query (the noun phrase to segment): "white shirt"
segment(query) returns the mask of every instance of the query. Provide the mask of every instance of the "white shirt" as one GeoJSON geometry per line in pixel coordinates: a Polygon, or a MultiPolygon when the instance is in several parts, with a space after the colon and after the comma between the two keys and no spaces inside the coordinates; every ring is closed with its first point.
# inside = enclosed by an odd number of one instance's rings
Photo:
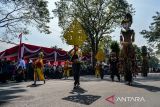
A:
{"type": "Polygon", "coordinates": [[[18,68],[19,67],[23,67],[21,68],[26,69],[26,65],[24,60],[22,58],[19,62],[18,68]]]}

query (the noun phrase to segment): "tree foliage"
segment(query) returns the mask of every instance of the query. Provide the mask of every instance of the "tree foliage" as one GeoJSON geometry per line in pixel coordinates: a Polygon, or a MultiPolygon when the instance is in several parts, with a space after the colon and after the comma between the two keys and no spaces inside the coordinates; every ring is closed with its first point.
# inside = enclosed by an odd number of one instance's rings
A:
{"type": "Polygon", "coordinates": [[[49,12],[47,8],[47,4],[48,2],[44,0],[0,0],[0,27],[1,35],[4,35],[0,38],[7,39],[12,39],[18,35],[17,33],[22,33],[26,34],[30,32],[29,31],[28,26],[32,26],[36,27],[40,32],[48,33],[46,34],[50,33],[49,28],[49,26],[47,26],[47,23],[49,23],[51,16],[50,18],[49,12]]]}
{"type": "Polygon", "coordinates": [[[55,3],[57,8],[54,10],[53,11],[55,15],[59,18],[59,26],[65,31],[70,24],[73,19],[76,18],[80,21],[88,36],[89,43],[93,53],[93,57],[91,58],[95,58],[96,53],[97,53],[100,41],[102,40],[105,35],[109,34],[114,31],[114,28],[118,26],[120,24],[121,20],[126,12],[128,12],[132,13],[133,11],[133,9],[131,5],[125,0],[66,0],[61,0],[55,3]]]}
{"type": "MultiPolygon", "coordinates": [[[[103,37],[102,41],[100,41],[99,46],[99,48],[105,51],[110,48],[111,43],[112,41],[111,36],[107,35],[103,37]]],[[[89,54],[92,50],[91,46],[90,48],[91,44],[89,41],[90,40],[88,40],[84,42],[83,45],[80,46],[81,49],[84,54],[89,54]]]]}
{"type": "Polygon", "coordinates": [[[112,41],[110,48],[111,48],[112,52],[114,52],[118,55],[120,51],[120,47],[118,42],[116,41],[112,41]]]}
{"type": "Polygon", "coordinates": [[[89,46],[89,42],[85,41],[80,47],[81,50],[84,55],[92,53],[91,52],[91,47],[89,46]]]}
{"type": "Polygon", "coordinates": [[[63,50],[64,49],[60,48],[56,45],[55,46],[51,46],[51,48],[59,50],[63,50]]]}
{"type": "Polygon", "coordinates": [[[151,56],[149,60],[149,67],[153,68],[157,68],[159,63],[159,59],[157,57],[153,56],[151,56]]]}
{"type": "Polygon", "coordinates": [[[133,46],[134,48],[137,60],[140,62],[142,61],[141,52],[141,48],[134,44],[133,46]]]}
{"type": "Polygon", "coordinates": [[[112,40],[111,36],[107,35],[105,36],[104,36],[102,40],[101,40],[99,44],[99,48],[103,49],[104,50],[108,49],[110,47],[112,40]]]}
{"type": "Polygon", "coordinates": [[[150,44],[151,42],[151,45],[153,45],[158,48],[159,51],[160,49],[160,12],[156,12],[156,15],[152,17],[153,19],[153,21],[149,27],[149,30],[142,30],[141,33],[144,37],[145,38],[147,39],[150,44]]]}

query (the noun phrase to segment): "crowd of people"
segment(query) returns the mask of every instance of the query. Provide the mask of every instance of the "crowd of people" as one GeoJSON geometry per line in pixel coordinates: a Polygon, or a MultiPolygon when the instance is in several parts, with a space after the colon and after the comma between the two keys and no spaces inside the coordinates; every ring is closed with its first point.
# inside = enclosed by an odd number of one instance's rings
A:
{"type": "MultiPolygon", "coordinates": [[[[5,59],[1,60],[0,61],[0,82],[4,83],[8,81],[15,81],[19,82],[23,81],[34,80],[34,78],[36,78],[34,73],[35,69],[35,61],[30,60],[26,62],[23,58],[22,59],[16,62],[14,61],[9,61],[5,59]]],[[[63,67],[60,65],[50,65],[48,63],[44,64],[43,72],[45,77],[45,78],[49,79],[53,78],[51,79],[59,79],[63,77],[63,67]]]]}
{"type": "MultiPolygon", "coordinates": [[[[8,81],[15,81],[19,82],[24,81],[32,81],[36,78],[34,73],[35,69],[35,63],[36,61],[31,60],[25,61],[23,58],[16,62],[15,61],[11,61],[4,59],[0,60],[0,82],[4,83],[8,81]]],[[[43,73],[45,78],[48,79],[62,79],[62,78],[66,79],[71,76],[75,76],[74,75],[72,67],[72,64],[69,64],[69,60],[68,62],[67,60],[65,65],[58,65],[50,64],[49,60],[48,62],[47,60],[46,63],[44,63],[43,73]]],[[[92,64],[86,63],[84,63],[79,66],[81,66],[80,71],[79,70],[80,75],[94,75],[94,70],[91,65],[92,64]]]]}
{"type": "MultiPolygon", "coordinates": [[[[6,59],[0,60],[0,82],[4,82],[4,83],[8,81],[15,81],[19,82],[23,81],[34,80],[34,70],[35,66],[34,65],[35,61],[30,60],[26,62],[23,58],[22,59],[16,62],[7,60],[6,59]]],[[[108,64],[109,65],[104,65],[103,63],[99,62],[98,61],[94,68],[92,67],[90,63],[85,62],[81,63],[80,71],[79,70],[80,75],[95,75],[95,77],[103,79],[103,77],[106,73],[107,74],[111,75],[111,80],[114,81],[114,76],[117,76],[118,80],[120,80],[120,69],[118,65],[118,59],[115,58],[113,53],[109,59],[108,64]]],[[[74,75],[72,67],[72,64],[67,60],[64,65],[58,65],[50,64],[49,60],[48,62],[47,60],[45,64],[44,62],[43,74],[44,72],[44,77],[47,79],[59,79],[63,78],[66,79],[71,76],[75,76],[74,75]]]]}
{"type": "Polygon", "coordinates": [[[79,87],[80,83],[80,75],[95,75],[95,77],[103,79],[104,75],[109,73],[112,81],[114,81],[114,76],[117,76],[118,81],[120,81],[121,74],[119,59],[117,58],[115,53],[113,51],[111,54],[108,61],[108,65],[104,65],[102,61],[96,63],[95,67],[92,67],[91,64],[83,61],[81,61],[81,52],[77,50],[79,50],[78,46],[74,46],[74,48],[70,51],[71,56],[70,60],[67,60],[63,66],[61,65],[53,65],[48,61],[47,60],[44,64],[43,57],[43,52],[41,52],[39,53],[39,57],[35,60],[34,61],[30,59],[30,60],[26,62],[22,57],[18,62],[8,61],[6,59],[0,60],[0,82],[2,82],[4,83],[8,81],[16,81],[18,82],[32,80],[33,82],[34,80],[33,85],[36,85],[37,80],[44,81],[44,85],[45,83],[45,79],[59,79],[63,78],[67,79],[69,76],[73,76],[74,78],[74,88],[75,88],[79,87]]]}

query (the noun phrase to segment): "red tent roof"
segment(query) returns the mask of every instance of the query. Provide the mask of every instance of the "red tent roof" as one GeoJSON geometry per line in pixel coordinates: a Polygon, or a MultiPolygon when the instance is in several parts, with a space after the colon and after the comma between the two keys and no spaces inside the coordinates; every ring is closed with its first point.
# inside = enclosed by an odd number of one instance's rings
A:
{"type": "Polygon", "coordinates": [[[53,49],[55,48],[50,48],[39,46],[32,45],[24,43],[20,44],[22,45],[18,45],[11,48],[7,49],[4,51],[0,52],[0,58],[9,58],[7,57],[11,58],[15,57],[17,60],[18,56],[20,46],[22,50],[22,46],[23,47],[23,51],[20,53],[23,53],[23,56],[26,58],[34,58],[38,56],[38,53],[42,51],[44,54],[44,58],[50,60],[55,60],[55,54],[58,61],[59,60],[63,60],[67,58],[68,58],[67,52],[63,50],[53,49]],[[56,51],[56,55],[55,53],[56,51]]]}

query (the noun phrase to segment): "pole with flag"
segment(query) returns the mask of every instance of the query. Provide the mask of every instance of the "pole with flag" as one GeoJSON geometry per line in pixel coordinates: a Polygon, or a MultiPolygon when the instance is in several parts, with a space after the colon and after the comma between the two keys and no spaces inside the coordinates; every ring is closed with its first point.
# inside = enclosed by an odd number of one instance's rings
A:
{"type": "Polygon", "coordinates": [[[20,33],[18,37],[20,39],[19,48],[18,55],[18,59],[21,59],[21,50],[22,38],[22,33],[20,33]]]}
{"type": "Polygon", "coordinates": [[[20,45],[22,42],[22,34],[21,32],[19,36],[18,36],[20,40],[20,45]]]}

